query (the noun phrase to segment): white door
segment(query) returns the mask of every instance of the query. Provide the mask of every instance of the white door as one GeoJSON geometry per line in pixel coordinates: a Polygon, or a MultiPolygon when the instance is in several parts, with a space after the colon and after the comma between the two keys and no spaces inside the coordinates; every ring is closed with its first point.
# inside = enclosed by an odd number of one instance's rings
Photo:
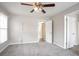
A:
{"type": "Polygon", "coordinates": [[[50,43],[52,43],[52,21],[47,21],[46,24],[46,41],[50,43]]]}
{"type": "Polygon", "coordinates": [[[67,48],[70,48],[74,46],[75,44],[76,46],[76,17],[72,16],[67,16],[66,20],[68,21],[66,22],[67,24],[66,23],[67,27],[66,30],[67,28],[67,33],[66,31],[67,35],[66,44],[67,44],[67,48]]]}

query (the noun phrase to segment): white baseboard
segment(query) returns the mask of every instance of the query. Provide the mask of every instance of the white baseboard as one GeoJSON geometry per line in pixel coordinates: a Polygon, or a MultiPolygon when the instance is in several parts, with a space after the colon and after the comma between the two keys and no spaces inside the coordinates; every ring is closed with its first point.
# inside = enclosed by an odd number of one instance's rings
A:
{"type": "Polygon", "coordinates": [[[54,44],[64,49],[66,49],[64,47],[60,45],[55,42],[52,43],[54,44]]]}
{"type": "Polygon", "coordinates": [[[0,49],[0,53],[9,46],[8,45],[7,43],[3,48],[0,49]]]}
{"type": "Polygon", "coordinates": [[[38,43],[38,41],[32,41],[34,42],[29,42],[17,43],[11,43],[8,45],[20,44],[32,43],[38,43]]]}

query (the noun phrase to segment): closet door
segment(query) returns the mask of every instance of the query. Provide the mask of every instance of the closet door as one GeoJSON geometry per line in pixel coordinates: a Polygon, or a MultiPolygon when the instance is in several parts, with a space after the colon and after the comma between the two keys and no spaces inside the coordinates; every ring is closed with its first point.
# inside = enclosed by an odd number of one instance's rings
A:
{"type": "Polygon", "coordinates": [[[46,41],[50,43],[52,43],[53,39],[52,41],[52,19],[51,21],[47,21],[46,24],[46,41]]]}
{"type": "Polygon", "coordinates": [[[28,20],[24,22],[23,21],[22,28],[22,43],[33,43],[38,41],[38,23],[37,22],[33,20],[34,21],[30,20],[28,22],[28,20]]]}
{"type": "Polygon", "coordinates": [[[66,41],[65,45],[66,43],[66,48],[70,48],[77,44],[76,41],[76,17],[72,16],[66,16],[66,41]]]}

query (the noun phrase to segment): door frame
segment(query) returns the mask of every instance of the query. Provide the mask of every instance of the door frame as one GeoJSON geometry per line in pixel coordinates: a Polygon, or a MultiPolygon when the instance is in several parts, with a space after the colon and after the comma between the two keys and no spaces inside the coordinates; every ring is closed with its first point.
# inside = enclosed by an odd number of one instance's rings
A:
{"type": "Polygon", "coordinates": [[[65,14],[64,19],[64,49],[67,49],[67,16],[65,14]]]}

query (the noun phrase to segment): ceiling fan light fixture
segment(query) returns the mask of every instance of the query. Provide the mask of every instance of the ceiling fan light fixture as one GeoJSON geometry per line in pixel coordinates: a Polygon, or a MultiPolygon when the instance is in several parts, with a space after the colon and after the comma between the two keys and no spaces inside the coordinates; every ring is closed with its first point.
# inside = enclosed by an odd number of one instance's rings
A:
{"type": "Polygon", "coordinates": [[[35,7],[34,9],[35,11],[39,10],[39,8],[35,7]]]}
{"type": "Polygon", "coordinates": [[[35,7],[34,10],[35,12],[39,12],[42,11],[42,8],[35,7]]]}
{"type": "Polygon", "coordinates": [[[42,9],[43,8],[39,8],[40,12],[42,9]]]}

